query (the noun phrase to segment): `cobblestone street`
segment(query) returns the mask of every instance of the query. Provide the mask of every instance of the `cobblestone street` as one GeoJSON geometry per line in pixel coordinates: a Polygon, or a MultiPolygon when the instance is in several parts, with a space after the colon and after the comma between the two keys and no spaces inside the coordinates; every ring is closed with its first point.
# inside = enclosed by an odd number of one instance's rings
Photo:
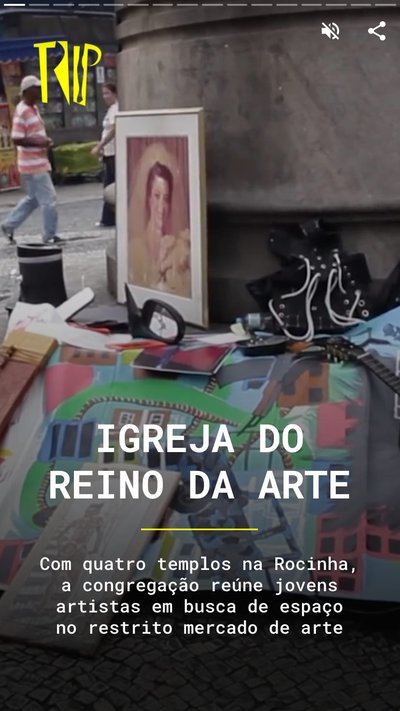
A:
{"type": "MultiPolygon", "coordinates": [[[[399,611],[396,607],[392,612],[373,611],[370,615],[359,614],[347,615],[342,636],[305,637],[295,632],[287,637],[261,635],[237,638],[184,637],[179,630],[175,636],[166,638],[158,636],[139,637],[105,636],[94,657],[87,659],[19,644],[1,642],[0,711],[214,711],[377,711],[400,711],[400,683],[398,670],[400,655],[399,611]]],[[[91,286],[96,294],[96,305],[113,301],[107,291],[105,249],[112,242],[114,231],[95,228],[101,208],[101,186],[97,183],[82,185],[70,185],[59,188],[60,235],[68,240],[64,248],[64,269],[67,290],[69,297],[83,286],[91,286]]],[[[17,268],[15,249],[0,237],[0,337],[4,332],[7,318],[3,307],[16,284],[10,273],[17,268]]],[[[39,212],[15,235],[18,241],[39,241],[41,221],[39,212]]],[[[16,194],[4,193],[0,195],[0,221],[15,202],[16,194]]]]}
{"type": "Polygon", "coordinates": [[[19,711],[143,711],[217,711],[227,709],[231,711],[339,711],[397,711],[400,707],[400,684],[398,676],[399,642],[392,639],[389,632],[379,632],[379,623],[364,621],[347,622],[343,638],[322,637],[313,639],[294,634],[287,638],[272,637],[226,638],[220,640],[182,637],[161,638],[107,637],[93,659],[76,659],[70,656],[12,644],[1,644],[2,666],[0,693],[2,709],[19,711]]]}

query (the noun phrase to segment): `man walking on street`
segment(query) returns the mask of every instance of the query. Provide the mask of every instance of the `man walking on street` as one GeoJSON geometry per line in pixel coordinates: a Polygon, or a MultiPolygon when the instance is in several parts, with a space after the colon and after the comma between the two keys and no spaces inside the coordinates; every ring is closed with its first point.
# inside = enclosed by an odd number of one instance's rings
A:
{"type": "Polygon", "coordinates": [[[21,175],[21,181],[26,194],[9,214],[1,225],[1,229],[10,242],[14,242],[14,230],[22,224],[37,207],[41,206],[43,217],[43,243],[48,244],[63,241],[56,235],[58,220],[56,197],[56,192],[51,177],[51,167],[48,157],[48,150],[52,144],[52,140],[48,138],[44,124],[36,104],[40,97],[41,81],[35,76],[30,75],[23,78],[20,87],[22,99],[17,105],[14,113],[11,138],[17,147],[18,170],[21,175]]]}

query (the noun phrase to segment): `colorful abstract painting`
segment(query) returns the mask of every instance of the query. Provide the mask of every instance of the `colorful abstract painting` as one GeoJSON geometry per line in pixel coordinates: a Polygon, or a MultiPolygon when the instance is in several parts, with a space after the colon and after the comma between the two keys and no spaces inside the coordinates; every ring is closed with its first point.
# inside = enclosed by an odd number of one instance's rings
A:
{"type": "MultiPolygon", "coordinates": [[[[136,363],[138,352],[91,352],[64,346],[58,349],[40,380],[36,381],[0,448],[0,584],[4,588],[8,586],[54,512],[55,502],[48,499],[49,471],[56,468],[72,473],[86,462],[140,464],[155,469],[180,470],[181,483],[165,518],[164,527],[207,527],[257,528],[257,532],[164,532],[153,539],[146,551],[147,567],[160,577],[157,558],[230,559],[229,578],[244,577],[241,559],[263,560],[263,570],[244,574],[263,582],[266,589],[274,588],[276,581],[271,561],[277,555],[292,559],[327,558],[349,561],[355,572],[291,572],[291,580],[318,580],[319,575],[337,582],[337,596],[381,600],[400,600],[400,404],[393,392],[357,363],[330,363],[316,359],[296,359],[291,353],[274,357],[245,358],[237,351],[228,354],[215,376],[150,374],[136,363]],[[213,433],[221,423],[228,425],[236,453],[161,454],[156,451],[144,455],[128,454],[119,449],[117,433],[123,424],[186,424],[191,439],[199,438],[203,424],[210,424],[213,433]],[[304,499],[257,499],[266,470],[272,469],[278,478],[282,470],[325,470],[336,469],[350,470],[349,500],[331,501],[327,491],[316,501],[308,488],[304,499]],[[289,455],[280,450],[268,455],[259,452],[259,428],[262,423],[274,424],[280,431],[288,424],[298,423],[304,431],[304,445],[300,453],[289,455]],[[188,473],[192,469],[204,470],[211,478],[222,469],[228,471],[236,499],[207,497],[193,500],[188,496],[188,473]],[[113,423],[116,433],[114,454],[98,454],[100,438],[97,423],[113,423]]],[[[400,308],[346,334],[399,373],[400,308]]],[[[201,572],[198,579],[203,589],[208,589],[213,572],[201,572]]],[[[176,573],[167,571],[164,575],[173,578],[176,573]]]]}

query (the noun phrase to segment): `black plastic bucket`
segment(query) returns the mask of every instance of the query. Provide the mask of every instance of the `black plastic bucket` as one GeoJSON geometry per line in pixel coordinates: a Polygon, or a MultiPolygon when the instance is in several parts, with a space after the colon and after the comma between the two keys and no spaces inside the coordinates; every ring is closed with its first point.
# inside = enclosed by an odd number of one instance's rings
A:
{"type": "Polygon", "coordinates": [[[65,287],[63,271],[63,256],[61,247],[54,245],[27,244],[17,245],[17,254],[21,278],[19,301],[35,304],[42,303],[49,303],[56,307],[68,299],[65,287]]]}

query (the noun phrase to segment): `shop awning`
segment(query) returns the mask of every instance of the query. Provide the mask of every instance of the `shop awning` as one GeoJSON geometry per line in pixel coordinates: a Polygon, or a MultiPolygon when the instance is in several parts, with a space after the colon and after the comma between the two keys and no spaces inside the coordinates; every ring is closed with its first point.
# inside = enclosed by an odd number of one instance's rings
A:
{"type": "MultiPolygon", "coordinates": [[[[33,37],[16,38],[0,40],[0,62],[21,61],[27,61],[38,57],[38,49],[33,46],[39,42],[48,42],[56,40],[57,42],[66,39],[64,36],[48,36],[37,36],[33,37]]],[[[63,49],[58,43],[55,48],[47,53],[50,55],[63,55],[63,49]]]]}

